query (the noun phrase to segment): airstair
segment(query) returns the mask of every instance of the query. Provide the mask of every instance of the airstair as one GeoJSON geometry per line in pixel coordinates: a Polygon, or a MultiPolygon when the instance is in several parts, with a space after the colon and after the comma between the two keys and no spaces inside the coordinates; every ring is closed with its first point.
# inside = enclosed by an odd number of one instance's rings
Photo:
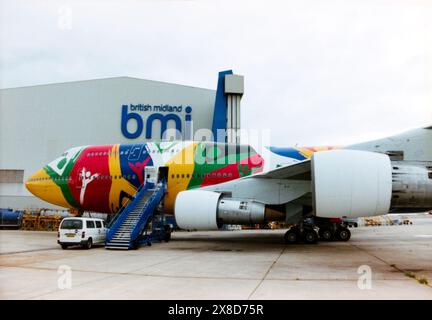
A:
{"type": "Polygon", "coordinates": [[[141,244],[150,244],[155,241],[168,240],[170,235],[170,231],[165,222],[163,214],[157,214],[157,209],[163,199],[166,189],[166,183],[164,181],[157,183],[147,182],[139,188],[134,197],[134,199],[124,206],[114,217],[109,225],[106,240],[106,249],[135,249],[141,244]]]}

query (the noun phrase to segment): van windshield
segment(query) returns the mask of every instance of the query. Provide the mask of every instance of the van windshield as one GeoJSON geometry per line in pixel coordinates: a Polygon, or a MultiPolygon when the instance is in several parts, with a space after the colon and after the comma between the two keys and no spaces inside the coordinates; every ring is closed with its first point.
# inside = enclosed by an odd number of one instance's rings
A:
{"type": "Polygon", "coordinates": [[[66,219],[68,220],[63,220],[63,221],[60,228],[63,229],[82,229],[83,224],[82,221],[83,220],[75,219],[66,219]]]}

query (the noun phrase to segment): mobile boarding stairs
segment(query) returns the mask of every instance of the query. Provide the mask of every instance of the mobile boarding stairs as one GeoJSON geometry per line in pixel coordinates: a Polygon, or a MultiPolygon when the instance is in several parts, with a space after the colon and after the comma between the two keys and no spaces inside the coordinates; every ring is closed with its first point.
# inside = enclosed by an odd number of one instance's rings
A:
{"type": "Polygon", "coordinates": [[[163,205],[163,200],[166,190],[166,181],[156,183],[154,182],[147,182],[140,187],[134,196],[133,200],[128,202],[124,207],[120,209],[108,226],[108,230],[106,238],[106,249],[136,249],[141,244],[151,245],[152,242],[159,241],[167,241],[170,239],[171,229],[166,217],[158,211],[158,208],[163,205]]]}

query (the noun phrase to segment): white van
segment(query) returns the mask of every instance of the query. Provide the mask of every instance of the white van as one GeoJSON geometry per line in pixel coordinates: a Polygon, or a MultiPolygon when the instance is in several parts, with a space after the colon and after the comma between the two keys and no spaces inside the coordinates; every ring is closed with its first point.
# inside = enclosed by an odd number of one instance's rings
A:
{"type": "Polygon", "coordinates": [[[68,246],[76,245],[80,245],[84,248],[90,249],[93,244],[104,244],[105,242],[107,229],[106,226],[106,222],[102,219],[94,218],[72,217],[68,217],[63,219],[59,227],[58,234],[58,244],[60,244],[63,249],[67,249],[68,246]]]}

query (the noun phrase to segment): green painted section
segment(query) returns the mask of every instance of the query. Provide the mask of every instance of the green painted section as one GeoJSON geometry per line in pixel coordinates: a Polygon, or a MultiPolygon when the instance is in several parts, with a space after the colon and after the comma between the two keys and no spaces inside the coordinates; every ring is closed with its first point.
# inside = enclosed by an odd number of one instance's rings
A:
{"type": "Polygon", "coordinates": [[[75,200],[71,192],[70,188],[68,184],[68,178],[71,172],[76,161],[82,153],[83,149],[81,149],[68,163],[66,158],[61,160],[57,163],[57,167],[60,171],[64,166],[66,166],[61,176],[58,174],[48,165],[43,168],[46,173],[47,173],[57,186],[59,186],[61,190],[64,197],[69,204],[74,207],[79,207],[79,203],[75,200]]]}

